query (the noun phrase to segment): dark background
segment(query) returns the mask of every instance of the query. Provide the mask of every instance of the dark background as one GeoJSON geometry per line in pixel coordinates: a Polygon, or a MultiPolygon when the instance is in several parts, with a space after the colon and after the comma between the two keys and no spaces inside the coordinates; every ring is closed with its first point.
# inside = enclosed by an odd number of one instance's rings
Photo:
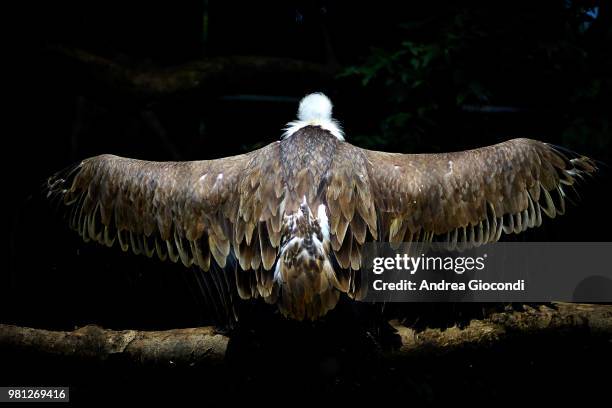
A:
{"type": "MultiPolygon", "coordinates": [[[[80,2],[30,2],[22,4],[11,27],[10,53],[6,61],[8,119],[17,125],[4,133],[4,190],[8,255],[0,276],[0,322],[63,330],[92,323],[115,329],[162,329],[218,323],[197,286],[197,272],[83,243],[62,224],[41,198],[40,187],[46,176],[85,157],[106,153],[151,160],[195,160],[241,153],[279,139],[283,125],[294,118],[299,99],[308,92],[323,91],[330,95],[349,142],[365,147],[398,152],[432,152],[472,148],[516,137],[527,137],[562,145],[601,161],[602,174],[581,188],[582,201],[562,218],[546,221],[542,228],[508,240],[608,241],[610,226],[608,203],[612,96],[612,44],[610,3],[596,1],[412,2],[401,7],[392,1],[245,2],[228,1],[158,2],[112,0],[80,2]],[[80,49],[141,73],[153,69],[171,70],[202,58],[239,55],[292,58],[334,67],[333,75],[324,78],[247,75],[236,83],[223,81],[186,92],[144,96],[103,78],[62,51],[80,49]]],[[[528,370],[531,374],[515,394],[545,386],[597,394],[604,380],[595,373],[610,360],[610,344],[539,339],[556,344],[536,357],[524,355],[530,344],[517,344],[474,357],[468,353],[441,362],[417,361],[418,373],[380,365],[374,357],[351,355],[365,339],[338,334],[331,326],[354,324],[355,312],[347,322],[343,307],[319,328],[284,327],[273,335],[272,345],[248,346],[234,358],[221,388],[259,394],[276,382],[299,393],[314,391],[365,393],[369,384],[391,392],[401,390],[418,402],[444,402],[457,395],[491,398],[502,395],[528,370]],[[561,369],[582,375],[579,379],[548,375],[561,369]],[[290,345],[278,339],[285,329],[294,336],[290,345]]],[[[111,368],[1,354],[0,383],[40,384],[71,383],[82,400],[96,396],[104,384],[113,384],[125,396],[133,386],[142,391],[152,384],[168,384],[169,389],[215,393],[198,379],[211,374],[185,372],[127,371],[120,375],[111,368]]],[[[422,326],[445,326],[466,321],[473,313],[446,307],[429,307],[414,320],[422,326]]]]}

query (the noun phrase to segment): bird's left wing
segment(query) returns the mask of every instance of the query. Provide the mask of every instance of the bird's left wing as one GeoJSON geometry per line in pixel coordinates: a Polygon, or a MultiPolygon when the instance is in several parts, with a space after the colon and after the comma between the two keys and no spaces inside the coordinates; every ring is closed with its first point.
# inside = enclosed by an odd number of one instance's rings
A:
{"type": "MultiPolygon", "coordinates": [[[[266,257],[266,267],[270,263],[269,258],[274,256],[270,241],[250,239],[260,219],[274,218],[263,210],[276,205],[261,200],[263,188],[274,191],[278,172],[265,167],[277,163],[277,144],[273,143],[261,149],[246,154],[214,160],[183,162],[152,162],[107,155],[98,156],[86,159],[74,167],[51,176],[47,183],[48,196],[67,210],[70,225],[87,241],[93,240],[111,247],[117,240],[124,252],[131,248],[135,254],[157,255],[160,259],[180,260],[187,266],[194,264],[208,271],[212,256],[220,266],[224,266],[231,247],[242,245],[242,254],[237,254],[240,260],[248,256],[248,261],[256,266],[266,257]]],[[[268,194],[269,201],[279,199],[275,194],[268,194]]]]}
{"type": "Polygon", "coordinates": [[[577,179],[596,170],[594,162],[583,156],[568,157],[557,147],[531,139],[515,139],[499,144],[461,152],[434,154],[399,154],[362,150],[366,158],[373,199],[379,221],[379,239],[394,242],[437,240],[447,242],[451,248],[465,248],[499,240],[501,232],[516,233],[541,225],[542,213],[550,217],[564,213],[566,195],[574,186],[577,179]]]}

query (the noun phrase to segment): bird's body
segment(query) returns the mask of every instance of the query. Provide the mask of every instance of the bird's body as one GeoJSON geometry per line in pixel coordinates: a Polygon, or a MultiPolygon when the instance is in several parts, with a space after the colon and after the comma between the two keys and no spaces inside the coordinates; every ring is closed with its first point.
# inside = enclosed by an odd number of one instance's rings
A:
{"type": "Polygon", "coordinates": [[[331,166],[340,140],[318,127],[308,126],[298,130],[280,142],[279,151],[286,212],[283,223],[280,251],[275,270],[275,280],[281,283],[280,291],[282,299],[279,303],[283,312],[296,316],[316,317],[334,307],[338,299],[339,292],[333,288],[338,285],[332,264],[329,236],[329,227],[324,194],[327,182],[327,174],[331,166]]]}
{"type": "Polygon", "coordinates": [[[238,293],[243,298],[263,297],[268,303],[276,303],[283,315],[297,319],[317,319],[335,306],[341,293],[358,300],[362,294],[357,271],[361,268],[361,249],[367,240],[399,242],[442,240],[451,248],[475,246],[498,240],[502,232],[515,233],[540,225],[542,212],[551,217],[563,212],[566,189],[574,184],[576,178],[595,171],[592,161],[585,157],[568,158],[555,147],[529,139],[516,139],[496,145],[469,151],[439,154],[397,154],[364,150],[345,142],[343,132],[331,116],[331,103],[323,94],[311,94],[301,101],[297,121],[289,123],[281,140],[247,154],[209,161],[155,163],[105,155],[86,159],[70,171],[57,174],[49,179],[49,196],[60,197],[70,209],[70,224],[82,237],[112,246],[117,240],[122,249],[192,265],[208,270],[212,259],[223,268],[228,256],[235,256],[241,266],[234,271],[238,293]]]}

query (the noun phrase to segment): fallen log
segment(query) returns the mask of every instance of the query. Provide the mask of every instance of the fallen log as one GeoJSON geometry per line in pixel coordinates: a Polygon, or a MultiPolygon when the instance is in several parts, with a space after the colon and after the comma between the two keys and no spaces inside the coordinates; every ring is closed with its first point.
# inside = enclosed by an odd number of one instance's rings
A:
{"type": "Polygon", "coordinates": [[[420,355],[427,353],[438,355],[444,354],[467,347],[491,346],[502,341],[519,337],[525,338],[529,336],[554,332],[560,332],[584,333],[588,335],[599,335],[612,337],[612,305],[561,303],[553,303],[554,307],[540,306],[536,308],[525,305],[523,311],[511,311],[495,313],[485,319],[479,320],[473,320],[465,328],[453,327],[443,330],[430,328],[417,332],[394,321],[390,322],[401,337],[401,347],[391,354],[406,356],[420,355]]]}
{"type": "Polygon", "coordinates": [[[137,365],[193,365],[219,364],[223,361],[229,339],[225,336],[217,333],[212,327],[177,329],[163,331],[109,330],[93,325],[88,325],[73,331],[53,331],[8,325],[0,325],[0,349],[7,348],[22,351],[39,353],[62,357],[72,357],[103,361],[115,356],[137,365]]]}
{"type": "MultiPolygon", "coordinates": [[[[102,361],[118,356],[136,365],[214,365],[224,361],[227,349],[229,338],[208,327],[167,330],[163,331],[109,330],[93,325],[86,326],[70,332],[47,330],[0,324],[0,350],[16,350],[68,357],[72,357],[102,361]]],[[[466,348],[488,347],[512,338],[524,338],[544,333],[561,332],[612,337],[612,305],[554,303],[555,307],[541,306],[536,308],[525,306],[525,310],[495,313],[485,319],[473,321],[464,328],[454,327],[443,330],[437,329],[428,329],[418,332],[395,321],[391,322],[401,339],[401,346],[387,355],[391,357],[407,357],[421,355],[441,355],[466,348]]]]}

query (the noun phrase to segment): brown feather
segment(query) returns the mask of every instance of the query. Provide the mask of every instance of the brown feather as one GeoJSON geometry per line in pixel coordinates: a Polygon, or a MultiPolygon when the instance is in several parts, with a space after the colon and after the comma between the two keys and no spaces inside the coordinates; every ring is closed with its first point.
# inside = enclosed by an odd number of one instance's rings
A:
{"type": "Polygon", "coordinates": [[[204,270],[210,269],[211,255],[221,268],[233,249],[242,270],[236,272],[236,284],[241,297],[263,296],[267,302],[279,301],[281,313],[300,319],[318,317],[336,305],[340,291],[353,297],[361,296],[360,274],[352,272],[362,267],[362,245],[370,238],[398,243],[410,240],[415,251],[436,237],[444,237],[448,246],[463,249],[498,240],[502,232],[518,233],[542,223],[541,211],[551,218],[565,213],[566,190],[584,176],[597,170],[595,164],[586,157],[569,158],[554,147],[534,140],[518,139],[470,151],[436,154],[395,154],[365,150],[340,141],[320,127],[306,126],[288,138],[247,154],[215,160],[186,162],[150,162],[105,155],[86,159],[73,168],[56,174],[48,180],[49,196],[67,207],[69,224],[85,241],[92,240],[108,246],[118,240],[121,250],[182,262],[186,267],[194,263],[204,270]],[[322,243],[322,228],[312,221],[302,242],[318,242],[318,249],[309,253],[309,262],[295,264],[289,258],[284,270],[286,282],[275,282],[273,269],[282,243],[290,239],[285,227],[288,217],[299,209],[305,196],[309,209],[324,205],[329,222],[330,240],[322,243]],[[335,257],[341,269],[334,271],[329,262],[322,262],[328,255],[335,257]]]}
{"type": "Polygon", "coordinates": [[[540,209],[551,218],[564,211],[565,198],[560,185],[572,185],[577,177],[593,172],[597,169],[588,158],[569,160],[552,146],[537,141],[526,139],[515,139],[496,145],[462,152],[435,154],[394,154],[361,150],[368,159],[368,175],[377,212],[392,217],[389,226],[390,240],[399,241],[401,233],[400,228],[406,222],[410,229],[421,227],[431,234],[446,235],[452,246],[458,230],[456,245],[468,247],[498,240],[502,231],[509,233],[519,233],[530,227],[538,226],[541,222],[540,209]],[[479,229],[483,221],[482,234],[479,229]]]}

